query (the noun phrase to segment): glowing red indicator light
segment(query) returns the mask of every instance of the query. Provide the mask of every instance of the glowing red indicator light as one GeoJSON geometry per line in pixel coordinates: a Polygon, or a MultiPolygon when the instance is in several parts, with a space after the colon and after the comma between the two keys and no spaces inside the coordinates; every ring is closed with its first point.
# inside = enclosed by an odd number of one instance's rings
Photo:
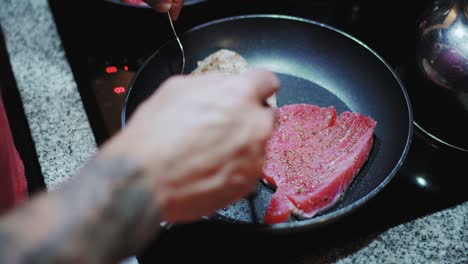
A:
{"type": "Polygon", "coordinates": [[[109,74],[117,72],[117,67],[113,66],[109,66],[107,67],[106,67],[105,71],[109,74]]]}
{"type": "Polygon", "coordinates": [[[122,86],[116,86],[118,87],[114,87],[113,92],[116,94],[121,95],[119,94],[124,94],[126,92],[126,88],[122,86]]]}
{"type": "Polygon", "coordinates": [[[129,69],[127,65],[124,66],[124,71],[128,71],[129,69]]]}

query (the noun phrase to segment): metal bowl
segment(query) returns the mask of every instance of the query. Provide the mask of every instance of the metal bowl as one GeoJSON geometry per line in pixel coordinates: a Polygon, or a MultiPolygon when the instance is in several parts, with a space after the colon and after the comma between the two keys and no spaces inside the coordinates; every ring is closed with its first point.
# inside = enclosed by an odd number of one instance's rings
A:
{"type": "Polygon", "coordinates": [[[420,39],[417,59],[420,69],[427,78],[441,87],[452,90],[457,93],[461,92],[468,93],[468,1],[464,0],[456,1],[435,1],[431,7],[419,22],[420,39]]]}
{"type": "Polygon", "coordinates": [[[421,81],[413,84],[410,92],[414,103],[415,119],[415,125],[428,136],[438,142],[456,149],[468,152],[468,127],[460,124],[468,123],[468,0],[453,0],[451,1],[434,1],[423,13],[419,20],[418,27],[418,37],[416,57],[418,76],[421,75],[421,81]]]}

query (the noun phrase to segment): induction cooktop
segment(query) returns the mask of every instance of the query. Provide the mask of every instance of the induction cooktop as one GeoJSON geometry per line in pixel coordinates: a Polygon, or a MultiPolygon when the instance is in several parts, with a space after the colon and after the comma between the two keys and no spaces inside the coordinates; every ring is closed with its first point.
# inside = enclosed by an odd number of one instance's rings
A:
{"type": "MultiPolygon", "coordinates": [[[[205,221],[176,225],[164,231],[160,237],[146,248],[139,257],[139,261],[150,263],[155,259],[166,257],[175,261],[184,259],[193,261],[206,260],[206,250],[213,250],[240,261],[256,261],[255,257],[245,258],[247,252],[253,252],[259,261],[289,261],[306,254],[307,248],[315,244],[321,246],[336,246],[339,240],[354,239],[377,232],[456,205],[468,200],[466,189],[466,177],[463,173],[464,165],[468,157],[467,153],[440,144],[415,127],[410,151],[402,167],[387,187],[368,204],[351,215],[326,227],[297,234],[260,234],[243,230],[234,225],[205,221]],[[183,249],[191,249],[199,254],[173,254],[183,249]],[[294,243],[299,239],[308,241],[307,246],[302,243],[294,243]],[[275,252],[275,254],[257,254],[260,252],[275,252]],[[236,239],[242,239],[242,245],[237,244],[236,239]],[[199,243],[200,237],[209,242],[199,243]],[[279,244],[280,250],[274,251],[279,244]]],[[[158,14],[149,9],[117,5],[107,1],[69,1],[49,0],[55,20],[98,146],[121,129],[120,119],[122,107],[129,83],[143,62],[164,43],[174,37],[164,14],[158,14]]],[[[216,19],[235,15],[265,13],[292,15],[322,22],[342,30],[358,38],[377,52],[399,73],[408,90],[415,89],[414,85],[422,85],[406,74],[414,66],[407,58],[415,55],[414,33],[418,13],[428,1],[417,1],[410,7],[403,1],[394,1],[386,6],[386,11],[382,12],[381,1],[301,1],[253,1],[208,0],[185,6],[175,26],[178,32],[184,32],[197,25],[216,19]],[[379,23],[389,19],[392,23],[379,23]]],[[[422,99],[411,96],[412,101],[422,99]]]]}

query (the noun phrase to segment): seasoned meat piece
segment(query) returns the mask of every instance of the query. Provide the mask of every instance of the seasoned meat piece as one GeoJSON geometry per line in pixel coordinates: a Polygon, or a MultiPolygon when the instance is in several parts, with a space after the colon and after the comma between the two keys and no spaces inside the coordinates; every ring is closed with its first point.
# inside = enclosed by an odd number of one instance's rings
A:
{"type": "Polygon", "coordinates": [[[376,122],[371,118],[354,112],[344,112],[338,117],[334,107],[323,108],[313,105],[301,104],[287,105],[277,109],[277,121],[275,130],[266,147],[266,160],[264,166],[264,180],[269,184],[278,188],[274,194],[264,217],[264,221],[269,224],[287,221],[292,213],[301,218],[310,218],[335,204],[348,187],[368,158],[373,142],[373,135],[376,122]]]}
{"type": "MultiPolygon", "coordinates": [[[[233,51],[226,49],[222,49],[210,55],[201,61],[199,61],[196,70],[192,71],[191,75],[198,75],[210,72],[220,72],[230,74],[238,74],[243,72],[250,67],[245,59],[239,54],[233,51]]],[[[276,107],[276,99],[275,95],[274,95],[267,99],[267,103],[272,107],[276,107]]]]}

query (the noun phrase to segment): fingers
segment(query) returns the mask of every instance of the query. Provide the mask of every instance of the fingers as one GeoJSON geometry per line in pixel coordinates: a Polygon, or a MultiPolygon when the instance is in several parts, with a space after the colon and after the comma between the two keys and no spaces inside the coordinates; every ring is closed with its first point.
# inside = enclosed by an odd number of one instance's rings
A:
{"type": "Polygon", "coordinates": [[[173,21],[177,20],[184,4],[184,0],[145,0],[145,2],[149,4],[153,9],[159,12],[164,13],[169,12],[170,16],[173,21]]]}
{"type": "Polygon", "coordinates": [[[184,0],[173,0],[172,2],[172,6],[169,12],[170,12],[171,19],[174,21],[178,19],[179,16],[181,11],[184,4],[184,0]]]}
{"type": "Polygon", "coordinates": [[[162,217],[168,221],[190,221],[198,219],[200,216],[212,214],[216,210],[238,200],[253,191],[258,181],[257,170],[252,170],[252,159],[249,155],[245,157],[236,158],[227,162],[220,168],[209,176],[178,187],[176,191],[170,193],[170,199],[167,199],[167,203],[162,202],[161,206],[162,210],[162,217]]]}
{"type": "Polygon", "coordinates": [[[250,117],[251,122],[253,122],[251,136],[252,134],[251,140],[252,142],[261,144],[263,148],[265,142],[270,138],[272,133],[274,129],[275,121],[275,110],[271,108],[259,108],[254,115],[250,117]]]}
{"type": "Polygon", "coordinates": [[[263,105],[268,98],[277,92],[280,86],[280,82],[276,75],[270,71],[257,69],[255,70],[250,70],[242,74],[234,76],[227,74],[215,72],[196,76],[186,76],[182,77],[180,76],[171,78],[168,80],[176,80],[185,82],[191,86],[196,86],[211,87],[215,85],[219,86],[218,90],[224,88],[231,90],[235,90],[239,91],[244,95],[263,105]]]}
{"type": "Polygon", "coordinates": [[[280,86],[280,82],[276,75],[269,71],[265,70],[255,69],[257,70],[251,70],[244,73],[238,77],[245,79],[248,83],[248,85],[244,85],[244,89],[249,89],[248,93],[253,97],[253,99],[257,100],[262,103],[269,97],[275,93],[276,93],[280,86]]]}
{"type": "Polygon", "coordinates": [[[151,6],[154,9],[159,12],[166,13],[164,12],[169,12],[172,6],[172,0],[145,0],[145,2],[151,6]]]}

